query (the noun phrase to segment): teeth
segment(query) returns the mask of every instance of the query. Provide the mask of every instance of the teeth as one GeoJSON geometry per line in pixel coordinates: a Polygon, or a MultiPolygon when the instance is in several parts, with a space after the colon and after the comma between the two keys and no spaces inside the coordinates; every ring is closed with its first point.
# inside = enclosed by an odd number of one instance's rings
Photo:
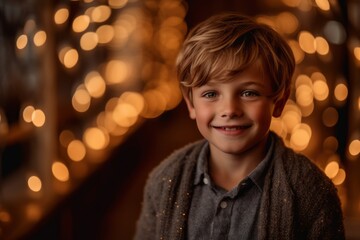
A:
{"type": "Polygon", "coordinates": [[[237,127],[225,127],[222,129],[224,129],[228,131],[240,129],[237,127]]]}

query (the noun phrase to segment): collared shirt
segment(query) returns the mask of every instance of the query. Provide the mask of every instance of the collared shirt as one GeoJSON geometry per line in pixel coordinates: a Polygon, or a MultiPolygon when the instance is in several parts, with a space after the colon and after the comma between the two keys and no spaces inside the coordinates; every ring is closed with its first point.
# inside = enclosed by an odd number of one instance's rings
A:
{"type": "Polygon", "coordinates": [[[206,240],[241,239],[257,239],[257,218],[265,177],[272,154],[274,142],[270,136],[270,147],[265,157],[252,172],[233,189],[228,191],[217,186],[213,183],[209,175],[208,167],[209,143],[205,144],[200,153],[196,168],[194,183],[194,190],[189,214],[187,230],[187,239],[192,240],[198,240],[202,239],[206,240]]]}

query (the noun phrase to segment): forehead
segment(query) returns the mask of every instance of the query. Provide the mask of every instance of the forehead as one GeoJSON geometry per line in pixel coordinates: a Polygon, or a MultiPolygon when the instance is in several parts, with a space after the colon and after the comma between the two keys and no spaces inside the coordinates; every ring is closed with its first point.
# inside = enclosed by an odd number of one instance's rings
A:
{"type": "Polygon", "coordinates": [[[238,69],[224,69],[217,71],[217,73],[209,79],[208,84],[212,84],[221,82],[225,82],[240,81],[264,83],[269,82],[268,74],[266,74],[266,70],[263,67],[262,60],[258,60],[253,63],[243,68],[243,70],[240,66],[238,69]]]}

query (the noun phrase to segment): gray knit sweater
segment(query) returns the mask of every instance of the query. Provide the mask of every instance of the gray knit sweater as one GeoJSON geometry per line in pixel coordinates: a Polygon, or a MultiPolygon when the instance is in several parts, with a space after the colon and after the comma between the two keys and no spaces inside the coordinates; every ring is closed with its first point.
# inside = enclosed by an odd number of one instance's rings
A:
{"type": "MultiPolygon", "coordinates": [[[[274,136],[275,141],[274,152],[265,181],[258,219],[258,239],[345,239],[341,208],[336,189],[330,180],[325,176],[321,170],[305,157],[285,147],[280,137],[274,136]]],[[[142,211],[138,221],[135,240],[158,239],[167,240],[186,239],[187,219],[191,201],[194,175],[198,156],[205,140],[203,140],[191,144],[175,152],[161,163],[150,175],[145,188],[142,211]]]]}

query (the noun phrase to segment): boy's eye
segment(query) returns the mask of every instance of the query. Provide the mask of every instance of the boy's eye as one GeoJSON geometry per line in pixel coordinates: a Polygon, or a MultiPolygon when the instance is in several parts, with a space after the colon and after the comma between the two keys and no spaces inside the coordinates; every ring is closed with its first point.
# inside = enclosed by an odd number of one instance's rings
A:
{"type": "Polygon", "coordinates": [[[246,97],[256,97],[260,95],[256,92],[251,90],[245,90],[247,91],[243,91],[241,94],[241,96],[246,97]]]}
{"type": "Polygon", "coordinates": [[[207,92],[202,95],[202,96],[206,98],[213,98],[217,96],[216,92],[207,92]]]}

